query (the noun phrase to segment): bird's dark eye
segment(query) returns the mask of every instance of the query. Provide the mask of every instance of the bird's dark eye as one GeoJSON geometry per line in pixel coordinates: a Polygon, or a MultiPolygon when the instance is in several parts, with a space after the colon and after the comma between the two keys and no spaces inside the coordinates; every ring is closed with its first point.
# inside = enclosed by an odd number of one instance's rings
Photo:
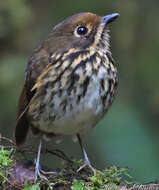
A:
{"type": "Polygon", "coordinates": [[[84,35],[88,32],[88,28],[83,26],[79,27],[77,29],[77,34],[80,35],[84,35]]]}

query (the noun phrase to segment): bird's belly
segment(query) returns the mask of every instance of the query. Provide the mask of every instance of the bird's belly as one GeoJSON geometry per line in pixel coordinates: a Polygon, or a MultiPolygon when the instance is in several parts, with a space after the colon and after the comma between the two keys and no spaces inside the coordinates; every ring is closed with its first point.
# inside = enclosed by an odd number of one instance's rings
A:
{"type": "Polygon", "coordinates": [[[90,128],[95,126],[99,120],[103,117],[112,101],[114,92],[114,88],[115,80],[110,78],[105,71],[100,76],[100,78],[92,76],[88,83],[85,92],[83,87],[74,87],[69,94],[66,85],[66,90],[64,90],[62,94],[57,93],[52,97],[52,92],[47,92],[47,96],[42,101],[46,103],[40,106],[38,99],[35,100],[34,104],[31,105],[28,112],[30,116],[31,124],[35,127],[44,132],[49,133],[53,133],[59,135],[73,135],[77,133],[82,133],[90,128]],[[111,92],[111,97],[110,95],[111,92]]]}
{"type": "Polygon", "coordinates": [[[82,133],[84,132],[96,124],[99,119],[98,120],[98,116],[94,115],[94,113],[89,110],[84,110],[86,111],[78,112],[78,115],[74,115],[74,113],[70,113],[70,117],[69,115],[60,119],[56,121],[54,121],[54,123],[52,127],[50,127],[50,131],[51,131],[56,134],[69,135],[73,135],[78,133],[82,133]]]}
{"type": "Polygon", "coordinates": [[[67,100],[68,101],[61,102],[61,100],[65,98],[64,97],[62,98],[56,97],[52,100],[52,104],[54,104],[54,107],[50,107],[50,104],[46,105],[46,109],[40,117],[39,119],[39,123],[38,127],[39,129],[48,133],[52,133],[66,135],[72,135],[78,133],[82,133],[90,128],[95,126],[98,121],[102,116],[103,110],[103,106],[101,98],[97,89],[94,89],[93,93],[92,91],[86,93],[85,97],[81,97],[81,99],[79,103],[77,103],[76,99],[74,96],[70,96],[67,100]]]}

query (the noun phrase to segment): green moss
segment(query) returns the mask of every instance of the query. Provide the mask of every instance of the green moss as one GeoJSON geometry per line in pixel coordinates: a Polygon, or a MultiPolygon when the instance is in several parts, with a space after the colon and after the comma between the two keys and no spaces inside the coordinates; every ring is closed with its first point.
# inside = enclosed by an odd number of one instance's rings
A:
{"type": "Polygon", "coordinates": [[[123,179],[126,178],[131,178],[131,177],[128,173],[126,168],[119,168],[115,166],[113,166],[102,171],[96,170],[96,176],[93,175],[89,177],[89,181],[85,182],[85,181],[78,180],[74,180],[71,187],[72,189],[73,190],[104,190],[106,189],[111,190],[115,190],[119,189],[119,184],[125,182],[125,183],[127,182],[123,179]]]}
{"type": "Polygon", "coordinates": [[[32,185],[27,185],[22,189],[25,190],[40,190],[40,188],[39,184],[34,184],[32,185]]]}
{"type": "Polygon", "coordinates": [[[9,150],[4,150],[3,147],[0,151],[0,166],[3,167],[8,167],[13,161],[10,157],[12,150],[8,151],[9,150]]]}
{"type": "Polygon", "coordinates": [[[14,162],[12,156],[11,157],[13,150],[14,149],[8,150],[6,150],[3,146],[1,147],[0,148],[0,184],[2,184],[2,187],[8,180],[8,178],[7,178],[10,172],[10,167],[13,162],[14,162]]]}
{"type": "Polygon", "coordinates": [[[85,186],[84,182],[79,180],[75,180],[72,184],[71,189],[74,190],[87,190],[87,188],[85,186]]]}
{"type": "Polygon", "coordinates": [[[105,169],[102,171],[97,171],[97,175],[95,176],[90,177],[90,180],[95,184],[100,185],[104,183],[104,184],[109,183],[113,183],[118,184],[123,180],[122,178],[126,177],[131,178],[131,177],[128,173],[126,168],[119,168],[115,166],[112,166],[112,167],[105,169]]]}

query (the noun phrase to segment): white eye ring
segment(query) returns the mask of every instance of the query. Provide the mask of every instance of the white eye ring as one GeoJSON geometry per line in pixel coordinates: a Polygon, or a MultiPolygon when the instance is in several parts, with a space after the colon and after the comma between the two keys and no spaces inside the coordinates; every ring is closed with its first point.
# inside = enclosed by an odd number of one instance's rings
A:
{"type": "Polygon", "coordinates": [[[88,28],[84,26],[80,26],[76,28],[75,32],[74,32],[76,37],[80,37],[86,35],[88,32],[88,28]]]}

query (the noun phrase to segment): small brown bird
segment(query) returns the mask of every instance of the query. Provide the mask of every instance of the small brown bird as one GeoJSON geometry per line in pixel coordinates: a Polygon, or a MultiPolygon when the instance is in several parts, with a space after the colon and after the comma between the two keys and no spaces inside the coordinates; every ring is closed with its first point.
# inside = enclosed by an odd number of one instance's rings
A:
{"type": "MultiPolygon", "coordinates": [[[[103,117],[112,103],[117,84],[117,71],[113,61],[109,47],[109,33],[108,24],[116,19],[120,15],[116,13],[101,17],[95,14],[89,13],[80,13],[68,18],[53,28],[48,38],[35,50],[28,63],[26,71],[26,78],[23,90],[19,99],[19,106],[17,118],[17,123],[15,132],[16,144],[20,146],[25,140],[30,126],[34,134],[38,134],[44,137],[55,137],[67,135],[77,135],[81,147],[84,154],[84,165],[80,167],[78,171],[88,165],[94,172],[81,141],[80,136],[83,132],[95,126],[103,117]]],[[[38,156],[36,162],[36,177],[40,176],[39,161],[40,157],[41,141],[40,142],[38,156]]]]}

